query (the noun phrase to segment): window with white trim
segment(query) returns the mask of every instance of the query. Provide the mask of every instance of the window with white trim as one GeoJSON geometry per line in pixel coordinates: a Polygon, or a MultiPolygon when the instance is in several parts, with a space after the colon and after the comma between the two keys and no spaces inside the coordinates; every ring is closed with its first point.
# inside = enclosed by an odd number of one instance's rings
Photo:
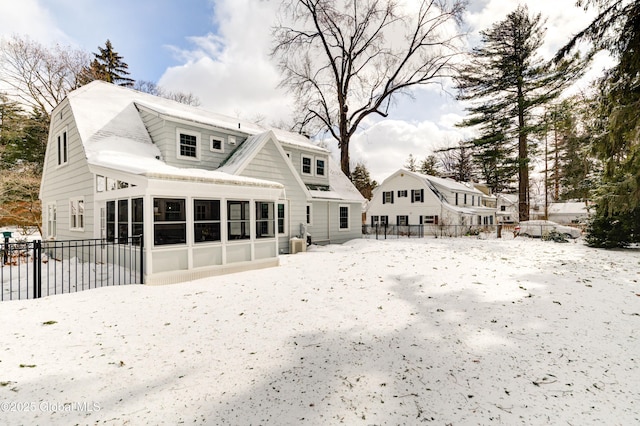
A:
{"type": "Polygon", "coordinates": [[[278,203],[277,206],[277,230],[278,234],[286,235],[288,233],[286,227],[286,204],[284,203],[278,203]]]}
{"type": "Polygon", "coordinates": [[[227,201],[227,220],[228,232],[227,236],[228,240],[250,239],[250,206],[249,201],[227,201]]]}
{"type": "Polygon", "coordinates": [[[406,190],[398,190],[398,198],[405,197],[409,196],[408,195],[408,191],[406,190]]]}
{"type": "Polygon", "coordinates": [[[256,238],[270,238],[275,237],[275,214],[274,207],[276,205],[272,202],[264,202],[258,201],[255,203],[256,209],[256,238]]]}
{"type": "Polygon", "coordinates": [[[154,218],[154,245],[161,245],[182,244],[186,244],[186,222],[185,199],[161,198],[154,198],[153,202],[154,204],[153,210],[154,218]]]}
{"type": "Polygon", "coordinates": [[[423,224],[438,224],[438,216],[436,215],[426,215],[428,216],[423,216],[423,224]]]}
{"type": "Polygon", "coordinates": [[[71,199],[69,205],[69,218],[70,220],[69,229],[75,231],[82,231],[84,227],[84,203],[83,199],[79,198],[77,199],[71,199]]]}
{"type": "Polygon", "coordinates": [[[307,175],[312,175],[312,157],[303,155],[302,154],[301,159],[302,168],[301,170],[302,174],[307,175]]]}
{"type": "Polygon", "coordinates": [[[311,225],[312,223],[312,206],[311,204],[307,204],[306,207],[306,224],[311,225]]]}
{"type": "Polygon", "coordinates": [[[349,206],[344,205],[340,205],[342,206],[339,206],[339,229],[344,231],[350,229],[349,212],[349,206]]]}
{"type": "Polygon", "coordinates": [[[408,225],[408,216],[406,215],[398,215],[396,220],[396,224],[399,226],[404,226],[408,225]]]}
{"type": "Polygon", "coordinates": [[[418,189],[420,190],[411,190],[411,202],[424,202],[423,195],[424,197],[424,190],[422,189],[418,189]]]}
{"type": "Polygon", "coordinates": [[[199,160],[200,156],[199,151],[200,139],[201,137],[199,132],[195,132],[182,129],[177,129],[177,158],[180,159],[199,160]]]}
{"type": "Polygon", "coordinates": [[[51,203],[47,205],[47,238],[55,238],[57,233],[57,207],[56,203],[51,203]]]}
{"type": "Polygon", "coordinates": [[[386,191],[388,192],[383,192],[382,197],[382,203],[385,204],[392,203],[394,202],[393,197],[393,191],[386,191]]]}
{"type": "Polygon", "coordinates": [[[316,175],[319,176],[325,176],[325,160],[323,159],[316,159],[316,175]]]}
{"type": "Polygon", "coordinates": [[[57,140],[57,163],[60,167],[60,165],[64,165],[68,163],[68,146],[67,131],[66,127],[63,131],[56,136],[57,140]]]}
{"type": "Polygon", "coordinates": [[[194,217],[194,243],[201,243],[217,241],[221,240],[220,200],[202,200],[196,199],[194,202],[194,209],[193,213],[194,217]]]}
{"type": "Polygon", "coordinates": [[[210,151],[215,152],[224,152],[224,142],[223,138],[215,136],[211,136],[210,139],[210,151]]]}

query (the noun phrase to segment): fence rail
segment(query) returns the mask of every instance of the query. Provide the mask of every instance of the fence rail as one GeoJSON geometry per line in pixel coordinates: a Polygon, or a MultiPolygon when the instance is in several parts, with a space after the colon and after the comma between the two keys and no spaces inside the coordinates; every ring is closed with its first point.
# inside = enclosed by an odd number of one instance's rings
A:
{"type": "Polygon", "coordinates": [[[143,253],[143,239],[139,236],[110,241],[101,239],[54,241],[6,242],[2,243],[0,274],[0,301],[9,300],[32,299],[50,295],[69,293],[107,286],[143,283],[144,272],[143,253]]]}
{"type": "MultiPolygon", "coordinates": [[[[483,232],[497,233],[497,225],[474,225],[470,226],[466,225],[448,225],[424,224],[422,225],[379,225],[375,226],[367,225],[362,225],[362,233],[364,238],[374,238],[378,239],[397,238],[417,238],[433,236],[436,237],[458,237],[468,235],[477,235],[483,232]]],[[[506,228],[502,227],[503,232],[506,228]]]]}

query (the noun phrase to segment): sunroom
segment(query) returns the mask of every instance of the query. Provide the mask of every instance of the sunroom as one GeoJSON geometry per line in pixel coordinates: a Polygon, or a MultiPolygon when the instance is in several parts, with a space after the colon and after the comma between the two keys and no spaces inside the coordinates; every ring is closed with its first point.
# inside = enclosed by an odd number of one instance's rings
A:
{"type": "Polygon", "coordinates": [[[284,199],[284,186],[276,182],[233,176],[223,173],[193,169],[126,175],[113,170],[98,170],[94,168],[96,183],[94,221],[100,224],[99,237],[112,241],[130,236],[142,235],[144,250],[144,276],[146,284],[166,284],[233,272],[274,266],[278,265],[276,204],[284,199]]]}

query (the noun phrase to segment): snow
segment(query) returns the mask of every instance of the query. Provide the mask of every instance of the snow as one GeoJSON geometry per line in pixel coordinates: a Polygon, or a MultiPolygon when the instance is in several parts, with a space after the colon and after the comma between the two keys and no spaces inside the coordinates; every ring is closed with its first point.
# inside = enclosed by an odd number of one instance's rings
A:
{"type": "Polygon", "coordinates": [[[485,238],[370,240],[355,240],[340,246],[311,247],[308,252],[281,257],[281,266],[166,286],[131,286],[110,287],[28,301],[2,302],[0,312],[4,332],[0,334],[0,423],[5,424],[358,424],[596,424],[638,424],[640,420],[640,344],[637,331],[640,320],[640,258],[638,250],[610,251],[591,249],[579,242],[561,244],[523,238],[501,239],[485,238]]]}

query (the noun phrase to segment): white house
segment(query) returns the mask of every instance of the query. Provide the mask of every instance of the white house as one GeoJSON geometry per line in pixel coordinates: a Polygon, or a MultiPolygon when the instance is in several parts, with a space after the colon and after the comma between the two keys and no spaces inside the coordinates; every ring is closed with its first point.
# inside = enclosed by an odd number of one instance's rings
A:
{"type": "Polygon", "coordinates": [[[548,207],[548,220],[561,224],[567,225],[584,223],[590,216],[588,203],[583,201],[584,202],[562,202],[550,203],[548,207]]]}
{"type": "Polygon", "coordinates": [[[288,253],[291,237],[307,237],[318,243],[340,243],[361,236],[361,207],[364,199],[331,159],[328,151],[312,144],[307,138],[297,134],[264,127],[97,80],[72,92],[53,111],[40,193],[43,209],[43,230],[45,238],[61,240],[103,238],[112,240],[143,234],[145,277],[146,283],[168,283],[228,272],[278,265],[278,253],[288,253]]]}
{"type": "Polygon", "coordinates": [[[383,181],[375,191],[373,196],[367,207],[367,223],[372,226],[385,224],[398,226],[411,225],[472,226],[491,225],[496,224],[496,198],[475,188],[473,184],[460,183],[453,180],[420,174],[404,169],[400,169],[383,181]]]}
{"type": "Polygon", "coordinates": [[[519,202],[517,194],[505,194],[501,193],[496,195],[497,199],[497,220],[499,224],[513,224],[519,222],[519,217],[518,204],[519,202]]]}

